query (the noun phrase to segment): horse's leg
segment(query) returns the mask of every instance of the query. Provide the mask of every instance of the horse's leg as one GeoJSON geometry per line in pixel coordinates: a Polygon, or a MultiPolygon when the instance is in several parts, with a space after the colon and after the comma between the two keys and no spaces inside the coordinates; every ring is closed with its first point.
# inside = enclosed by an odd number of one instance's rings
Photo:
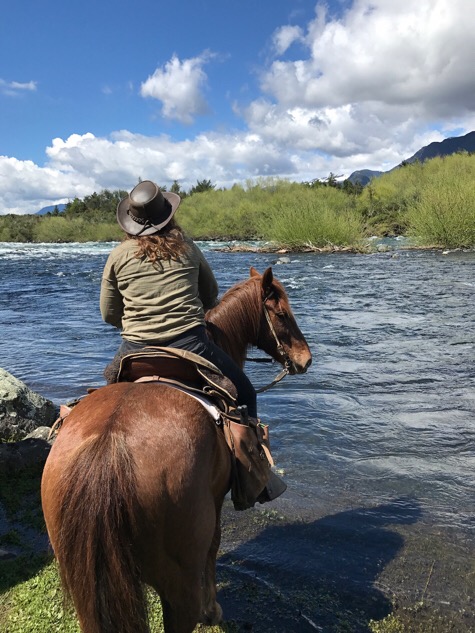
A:
{"type": "MultiPolygon", "coordinates": [[[[175,546],[185,541],[193,525],[191,519],[180,522],[188,527],[174,543],[170,543],[165,556],[163,551],[153,550],[143,551],[144,560],[145,582],[153,587],[161,597],[165,633],[191,633],[199,621],[209,625],[220,623],[222,616],[222,609],[216,601],[215,569],[216,557],[220,541],[220,508],[216,508],[214,501],[210,500],[210,504],[202,503],[201,511],[195,519],[195,527],[199,527],[185,549],[175,546]]],[[[169,515],[173,512],[171,508],[169,515]]],[[[176,532],[180,531],[178,526],[176,532]]]]}
{"type": "Polygon", "coordinates": [[[204,624],[209,625],[214,625],[221,622],[223,614],[222,609],[216,599],[217,595],[216,584],[216,560],[221,538],[221,507],[217,508],[215,530],[208,554],[205,567],[202,591],[202,609],[199,621],[204,624]]]}
{"type": "MultiPolygon", "coordinates": [[[[146,578],[146,582],[151,585],[160,596],[162,605],[164,628],[165,633],[191,633],[199,621],[208,625],[217,624],[222,620],[222,609],[216,601],[215,569],[216,557],[220,540],[220,524],[217,518],[216,525],[219,529],[211,534],[207,544],[194,541],[192,551],[187,550],[185,558],[182,552],[173,551],[170,556],[163,557],[159,560],[149,555],[146,578]]],[[[206,516],[202,516],[201,526],[208,520],[213,511],[209,511],[206,516]]]]}
{"type": "Polygon", "coordinates": [[[164,629],[164,633],[192,633],[195,628],[199,618],[200,609],[201,605],[200,600],[200,586],[199,579],[195,579],[182,577],[184,584],[179,597],[177,596],[173,603],[162,597],[161,599],[164,629]]]}
{"type": "Polygon", "coordinates": [[[163,602],[165,633],[190,633],[199,621],[218,622],[221,618],[221,609],[216,603],[215,560],[219,545],[219,512],[229,483],[231,463],[225,439],[201,404],[176,390],[158,390],[157,402],[151,397],[156,391],[148,392],[148,398],[141,405],[144,412],[150,407],[150,423],[141,427],[142,441],[133,449],[137,451],[136,461],[141,463],[138,495],[146,511],[141,538],[136,544],[143,581],[155,588],[163,602]],[[167,424],[157,426],[154,416],[158,410],[167,424]]]}

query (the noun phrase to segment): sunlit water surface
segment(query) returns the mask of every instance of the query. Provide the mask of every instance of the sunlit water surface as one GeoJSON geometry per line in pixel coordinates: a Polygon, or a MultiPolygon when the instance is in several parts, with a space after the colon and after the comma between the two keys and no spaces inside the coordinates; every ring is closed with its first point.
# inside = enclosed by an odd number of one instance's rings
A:
{"type": "MultiPolygon", "coordinates": [[[[221,243],[201,243],[223,291],[248,275],[250,265],[262,271],[270,264],[287,289],[295,315],[312,349],[314,360],[307,374],[288,378],[259,398],[260,415],[271,424],[272,449],[289,485],[287,500],[301,512],[331,513],[333,509],[417,500],[423,521],[442,527],[457,528],[468,536],[474,526],[475,444],[475,323],[473,317],[475,286],[475,256],[474,252],[392,251],[366,255],[344,254],[276,254],[223,252],[221,243]]],[[[98,304],[101,272],[113,244],[87,244],[61,245],[0,244],[0,366],[58,404],[84,394],[86,387],[103,384],[102,371],[119,344],[119,332],[101,321],[98,304]]],[[[257,387],[270,381],[278,371],[277,366],[248,363],[247,370],[257,387]]]]}

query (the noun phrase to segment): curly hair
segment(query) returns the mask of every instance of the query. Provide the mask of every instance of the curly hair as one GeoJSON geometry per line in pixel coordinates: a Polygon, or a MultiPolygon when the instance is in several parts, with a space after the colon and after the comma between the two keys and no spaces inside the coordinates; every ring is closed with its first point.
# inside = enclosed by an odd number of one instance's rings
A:
{"type": "Polygon", "coordinates": [[[135,236],[128,234],[126,239],[131,239],[136,240],[138,248],[134,256],[139,259],[145,258],[153,264],[158,264],[160,260],[171,260],[180,261],[180,257],[188,252],[189,246],[185,239],[184,233],[180,226],[172,218],[163,229],[154,234],[146,236],[135,236]]]}

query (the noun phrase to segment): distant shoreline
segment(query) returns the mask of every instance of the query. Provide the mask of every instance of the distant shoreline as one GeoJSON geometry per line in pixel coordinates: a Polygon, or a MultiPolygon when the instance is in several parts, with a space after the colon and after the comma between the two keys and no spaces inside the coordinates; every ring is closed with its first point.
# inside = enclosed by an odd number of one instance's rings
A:
{"type": "MultiPolygon", "coordinates": [[[[340,253],[353,254],[363,254],[394,253],[408,251],[436,251],[445,254],[460,252],[466,253],[475,252],[474,248],[456,248],[450,249],[438,246],[426,246],[404,245],[397,248],[391,248],[391,246],[375,248],[370,245],[366,247],[338,246],[333,245],[325,247],[314,247],[308,246],[295,248],[278,246],[253,246],[242,244],[232,244],[234,245],[220,247],[213,250],[230,253],[241,252],[280,254],[284,255],[305,253],[328,254],[340,253]]],[[[211,240],[196,240],[199,241],[213,241],[211,240]]]]}

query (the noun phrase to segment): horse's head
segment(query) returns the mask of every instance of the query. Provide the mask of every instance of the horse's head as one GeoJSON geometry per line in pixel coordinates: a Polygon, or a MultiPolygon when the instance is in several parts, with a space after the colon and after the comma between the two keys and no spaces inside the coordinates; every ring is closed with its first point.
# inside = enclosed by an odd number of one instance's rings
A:
{"type": "Polygon", "coordinates": [[[289,303],[287,295],[282,285],[273,275],[272,268],[268,267],[261,276],[256,269],[251,266],[250,273],[251,278],[257,278],[260,283],[260,288],[263,307],[257,342],[257,346],[281,364],[286,366],[290,374],[305,373],[312,361],[312,356],[305,338],[297,324],[289,303]]]}

